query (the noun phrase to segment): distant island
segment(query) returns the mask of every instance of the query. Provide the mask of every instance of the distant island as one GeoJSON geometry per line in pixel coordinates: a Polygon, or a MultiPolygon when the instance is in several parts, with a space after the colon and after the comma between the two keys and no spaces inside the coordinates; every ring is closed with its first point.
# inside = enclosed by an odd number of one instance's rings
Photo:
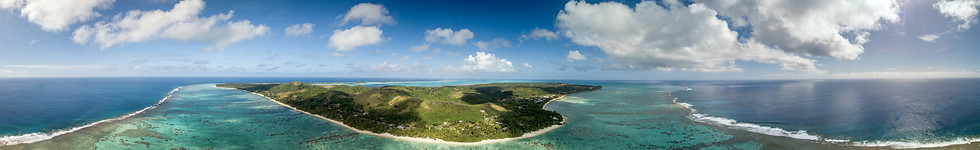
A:
{"type": "Polygon", "coordinates": [[[563,123],[564,117],[556,112],[542,108],[553,100],[569,94],[599,90],[601,86],[580,85],[557,83],[496,83],[460,86],[428,87],[394,86],[386,86],[374,88],[363,86],[333,85],[316,85],[298,82],[290,83],[234,83],[218,84],[214,86],[242,90],[258,94],[291,108],[346,126],[360,132],[368,132],[372,134],[412,140],[445,141],[452,143],[463,143],[484,142],[519,137],[527,137],[536,135],[558,127],[563,123]]]}

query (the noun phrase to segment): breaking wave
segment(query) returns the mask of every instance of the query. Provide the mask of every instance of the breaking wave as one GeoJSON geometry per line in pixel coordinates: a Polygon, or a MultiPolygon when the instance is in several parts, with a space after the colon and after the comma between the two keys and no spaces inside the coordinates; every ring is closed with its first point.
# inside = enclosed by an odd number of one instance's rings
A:
{"type": "Polygon", "coordinates": [[[67,129],[57,130],[47,133],[39,132],[13,136],[6,136],[0,137],[0,146],[7,145],[14,145],[26,143],[32,143],[45,140],[50,139],[57,136],[69,133],[82,129],[97,125],[97,124],[119,120],[127,118],[141,113],[147,110],[155,108],[161,104],[168,99],[172,97],[175,92],[176,92],[183,87],[178,87],[169,92],[166,97],[160,100],[155,104],[151,106],[146,107],[142,109],[131,113],[113,118],[102,120],[85,125],[71,128],[67,129]]]}
{"type": "MultiPolygon", "coordinates": [[[[772,136],[777,136],[831,143],[849,146],[866,147],[888,147],[900,149],[925,148],[932,148],[974,143],[972,142],[980,142],[980,137],[964,137],[954,138],[950,140],[915,140],[893,141],[855,141],[839,139],[827,139],[816,135],[808,134],[806,130],[788,131],[782,128],[770,127],[755,124],[739,122],[733,119],[710,116],[703,114],[697,113],[692,104],[680,102],[677,102],[677,97],[672,100],[676,104],[691,110],[691,114],[687,117],[698,122],[727,127],[733,129],[747,131],[772,136]]],[[[684,86],[683,91],[689,91],[693,89],[684,86]]]]}

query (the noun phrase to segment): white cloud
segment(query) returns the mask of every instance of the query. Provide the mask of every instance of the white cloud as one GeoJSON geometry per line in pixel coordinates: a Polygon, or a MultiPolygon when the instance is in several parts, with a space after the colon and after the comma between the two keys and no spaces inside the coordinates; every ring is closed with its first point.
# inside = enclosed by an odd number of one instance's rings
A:
{"type": "Polygon", "coordinates": [[[335,57],[342,57],[346,55],[344,53],[340,53],[337,52],[330,54],[335,57]]]}
{"type": "Polygon", "coordinates": [[[376,44],[383,42],[382,30],[374,26],[365,27],[361,26],[356,26],[346,30],[335,30],[329,39],[327,46],[337,49],[339,51],[350,51],[358,47],[376,44]]]}
{"type": "Polygon", "coordinates": [[[420,52],[425,51],[429,49],[429,44],[423,44],[421,45],[411,46],[411,48],[410,49],[416,52],[420,52]]]}
{"type": "Polygon", "coordinates": [[[576,61],[577,60],[586,60],[587,58],[583,55],[578,52],[580,51],[569,51],[568,55],[565,57],[567,57],[567,61],[572,62],[576,61]]]}
{"type": "Polygon", "coordinates": [[[403,55],[401,58],[401,60],[409,60],[410,58],[410,56],[408,55],[403,55]]]}
{"type": "Polygon", "coordinates": [[[476,72],[512,72],[516,71],[511,62],[505,59],[499,59],[492,54],[483,52],[477,52],[475,56],[470,54],[463,62],[461,66],[460,66],[462,70],[476,72]]]}
{"type": "Polygon", "coordinates": [[[389,12],[383,5],[367,3],[361,3],[354,6],[346,13],[341,21],[341,24],[346,24],[352,21],[360,21],[360,25],[371,25],[394,24],[395,21],[389,14],[388,16],[389,12]]]}
{"type": "Polygon", "coordinates": [[[739,42],[737,33],[728,28],[728,23],[717,18],[717,13],[703,4],[693,4],[686,6],[675,1],[665,1],[666,9],[651,1],[640,2],[634,9],[620,3],[610,2],[595,4],[571,1],[567,4],[557,17],[557,25],[564,35],[574,43],[587,46],[596,46],[607,54],[611,63],[603,69],[660,70],[671,70],[675,68],[686,71],[710,72],[743,71],[734,64],[734,60],[754,61],[758,62],[780,64],[782,69],[821,72],[815,68],[815,61],[770,48],[753,39],[749,39],[739,42]]]}
{"type": "Polygon", "coordinates": [[[442,50],[438,48],[434,48],[433,51],[433,53],[440,53],[441,51],[442,50]]]}
{"type": "Polygon", "coordinates": [[[924,41],[926,42],[935,43],[938,38],[939,40],[940,36],[941,35],[935,34],[926,34],[928,35],[923,35],[918,37],[919,39],[924,41]]]}
{"type": "Polygon", "coordinates": [[[962,24],[958,25],[957,28],[960,32],[961,31],[968,29],[972,26],[972,24],[977,22],[977,17],[978,11],[977,6],[980,6],[980,0],[943,0],[931,5],[941,13],[947,17],[953,18],[955,21],[962,22],[962,24]]]}
{"type": "Polygon", "coordinates": [[[20,9],[20,13],[22,17],[26,17],[29,21],[40,26],[44,31],[52,32],[61,31],[67,29],[69,25],[89,20],[93,18],[101,16],[95,9],[105,9],[110,7],[114,0],[25,0],[2,0],[0,3],[0,8],[9,9],[20,9]]]}
{"type": "Polygon", "coordinates": [[[521,40],[526,39],[533,39],[537,40],[538,39],[542,39],[542,38],[548,41],[554,40],[559,38],[558,34],[552,31],[544,29],[536,28],[529,34],[530,35],[526,34],[521,36],[521,40]]]}
{"type": "Polygon", "coordinates": [[[184,0],[175,5],[170,11],[155,10],[149,11],[131,10],[124,15],[120,14],[110,22],[99,22],[93,25],[85,25],[74,31],[72,40],[79,44],[86,44],[90,42],[94,45],[98,44],[101,49],[128,43],[134,43],[157,39],[171,39],[181,41],[188,41],[193,40],[214,43],[201,49],[207,51],[220,51],[232,44],[244,40],[249,40],[267,33],[270,29],[264,25],[252,25],[249,20],[235,21],[228,21],[232,16],[234,11],[202,18],[197,16],[204,8],[204,2],[200,0],[184,0]]]}
{"type": "Polygon", "coordinates": [[[700,8],[709,11],[717,11],[718,15],[730,17],[734,25],[750,25],[752,32],[752,38],[767,45],[773,45],[776,49],[791,53],[796,53],[817,56],[829,56],[840,59],[854,60],[864,52],[863,44],[867,42],[869,31],[882,29],[881,22],[890,22],[895,23],[900,20],[898,3],[891,0],[830,0],[808,1],[781,1],[759,0],[735,0],[731,1],[703,1],[704,7],[700,8]]]}
{"type": "Polygon", "coordinates": [[[25,1],[23,0],[0,0],[0,9],[19,9],[24,6],[25,1]]]}
{"type": "Polygon", "coordinates": [[[290,26],[284,29],[285,35],[288,36],[295,37],[302,36],[306,35],[306,36],[310,35],[313,31],[314,24],[310,23],[305,23],[301,24],[298,24],[290,26]]]}
{"type": "Polygon", "coordinates": [[[533,66],[525,62],[525,63],[522,64],[524,67],[528,69],[528,72],[531,72],[533,68],[533,66]]]}
{"type": "Polygon", "coordinates": [[[33,45],[37,43],[39,41],[36,39],[32,40],[29,42],[29,45],[33,45]]]}
{"type": "Polygon", "coordinates": [[[475,42],[474,45],[478,47],[481,50],[493,50],[502,47],[510,47],[512,46],[510,41],[502,38],[497,38],[490,41],[491,42],[479,41],[475,42]]]}
{"type": "Polygon", "coordinates": [[[432,30],[426,30],[424,39],[428,42],[438,42],[451,45],[457,46],[466,45],[467,41],[473,38],[474,34],[469,30],[464,28],[457,31],[453,31],[452,29],[447,29],[437,28],[432,30]]]}

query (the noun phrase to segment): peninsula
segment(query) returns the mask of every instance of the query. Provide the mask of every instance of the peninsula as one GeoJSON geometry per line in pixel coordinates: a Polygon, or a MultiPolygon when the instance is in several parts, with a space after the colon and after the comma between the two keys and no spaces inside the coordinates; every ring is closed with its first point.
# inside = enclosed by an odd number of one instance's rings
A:
{"type": "Polygon", "coordinates": [[[496,83],[460,86],[428,87],[394,86],[373,87],[340,85],[316,85],[298,82],[289,83],[238,83],[216,84],[217,87],[233,88],[259,94],[279,103],[310,114],[339,123],[354,129],[381,135],[439,140],[463,143],[519,137],[525,134],[562,124],[564,119],[562,115],[543,108],[548,102],[569,94],[599,90],[601,86],[580,85],[557,83],[496,83]]]}

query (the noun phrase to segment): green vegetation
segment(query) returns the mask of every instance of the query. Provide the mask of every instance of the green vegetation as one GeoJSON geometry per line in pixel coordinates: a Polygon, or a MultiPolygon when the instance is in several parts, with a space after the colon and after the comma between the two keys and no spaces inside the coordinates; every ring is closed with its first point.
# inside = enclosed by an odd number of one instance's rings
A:
{"type": "Polygon", "coordinates": [[[496,139],[520,136],[527,132],[538,130],[560,123],[564,118],[556,112],[543,109],[544,104],[554,99],[567,94],[599,90],[602,86],[595,86],[552,83],[497,83],[461,86],[429,87],[390,86],[374,88],[362,86],[330,85],[314,85],[297,82],[277,84],[218,84],[217,86],[238,89],[261,94],[301,110],[339,121],[351,127],[376,133],[388,133],[401,136],[442,139],[447,141],[466,142],[473,142],[489,139],[496,139]]]}

